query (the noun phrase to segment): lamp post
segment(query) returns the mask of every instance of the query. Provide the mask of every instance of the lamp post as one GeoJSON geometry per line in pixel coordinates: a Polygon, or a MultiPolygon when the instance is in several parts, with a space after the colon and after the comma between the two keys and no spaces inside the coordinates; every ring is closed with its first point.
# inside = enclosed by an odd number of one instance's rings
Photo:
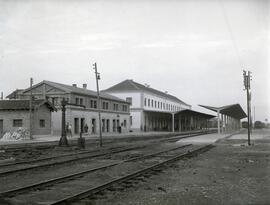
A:
{"type": "Polygon", "coordinates": [[[66,99],[64,97],[61,102],[62,119],[62,126],[61,133],[61,137],[59,141],[59,146],[67,146],[69,145],[68,142],[66,135],[66,105],[78,106],[81,107],[85,108],[85,106],[83,105],[79,105],[71,103],[68,103],[66,99]]]}

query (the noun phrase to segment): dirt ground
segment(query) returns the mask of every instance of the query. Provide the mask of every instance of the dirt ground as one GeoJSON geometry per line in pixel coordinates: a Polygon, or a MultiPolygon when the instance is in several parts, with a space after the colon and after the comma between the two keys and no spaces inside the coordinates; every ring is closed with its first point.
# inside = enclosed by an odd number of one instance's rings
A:
{"type": "Polygon", "coordinates": [[[263,140],[253,141],[253,146],[247,146],[245,140],[241,139],[228,139],[219,141],[213,149],[194,158],[187,160],[181,161],[142,181],[134,183],[121,191],[107,191],[93,200],[86,200],[79,204],[98,205],[128,205],[126,204],[142,205],[218,205],[228,204],[233,205],[263,205],[270,204],[270,137],[267,137],[263,140]]]}

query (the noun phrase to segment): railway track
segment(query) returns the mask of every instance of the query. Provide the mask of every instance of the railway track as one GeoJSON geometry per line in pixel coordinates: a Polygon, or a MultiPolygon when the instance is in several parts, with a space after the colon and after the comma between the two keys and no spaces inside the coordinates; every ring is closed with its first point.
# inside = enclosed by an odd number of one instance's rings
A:
{"type": "Polygon", "coordinates": [[[92,153],[96,153],[102,151],[109,151],[118,148],[123,148],[123,146],[119,146],[121,147],[113,147],[106,150],[100,150],[100,149],[85,151],[80,151],[76,153],[72,153],[62,154],[55,156],[47,157],[43,157],[38,159],[28,160],[21,160],[13,162],[4,163],[0,164],[0,169],[4,167],[14,166],[17,165],[24,164],[28,164],[50,160],[60,158],[71,156],[83,154],[92,153]]]}
{"type": "MultiPolygon", "coordinates": [[[[50,161],[51,160],[60,159],[58,158],[66,157],[66,156],[47,158],[49,159],[44,159],[34,160],[29,162],[25,162],[21,164],[27,167],[19,167],[5,170],[0,172],[0,177],[10,174],[14,173],[19,172],[36,169],[65,164],[68,163],[72,162],[76,162],[82,160],[94,158],[108,155],[109,153],[112,154],[118,153],[139,149],[145,148],[147,145],[141,145],[143,146],[138,146],[134,147],[134,146],[126,148],[115,149],[105,152],[98,153],[94,154],[82,153],[78,155],[68,155],[68,157],[70,156],[73,158],[68,158],[63,160],[57,161],[50,161]],[[37,164],[37,162],[42,162],[45,161],[45,163],[37,164]],[[46,160],[49,160],[49,162],[46,162],[46,160]],[[84,156],[79,156],[82,155],[84,156]]],[[[20,163],[18,164],[11,164],[8,166],[12,166],[21,165],[20,163]]]]}
{"type": "MultiPolygon", "coordinates": [[[[37,195],[40,195],[42,191],[42,187],[45,186],[45,195],[49,195],[46,191],[51,191],[53,190],[61,192],[57,186],[65,187],[65,193],[67,188],[71,189],[68,196],[48,201],[38,202],[44,204],[64,204],[68,203],[72,201],[76,201],[81,199],[98,193],[111,187],[116,184],[132,179],[154,170],[163,166],[184,158],[193,156],[198,153],[210,149],[212,145],[203,146],[198,148],[194,148],[191,144],[182,146],[156,152],[139,157],[129,159],[99,167],[82,172],[75,173],[71,175],[64,176],[59,178],[51,179],[42,182],[11,190],[0,193],[0,198],[6,198],[15,195],[17,196],[20,192],[24,197],[23,193],[24,193],[30,190],[39,190],[37,195]],[[88,185],[88,188],[80,189],[80,191],[76,190],[71,191],[73,186],[68,185],[72,180],[76,184],[83,181],[84,183],[88,181],[87,177],[89,173],[98,171],[107,170],[113,167],[120,166],[131,163],[138,163],[142,161],[143,163],[143,168],[137,169],[134,171],[133,169],[123,176],[119,175],[108,180],[93,187],[88,185]],[[190,147],[191,145],[192,149],[184,152],[184,153],[182,149],[190,147]],[[172,156],[172,152],[177,151],[182,150],[180,154],[178,152],[172,156]],[[170,153],[170,155],[161,155],[165,153],[170,153]],[[47,185],[50,186],[49,190],[46,190],[47,185]],[[151,158],[150,162],[146,160],[151,158]],[[77,191],[76,195],[73,193],[77,191]],[[162,160],[160,163],[160,158],[162,160]]],[[[32,197],[33,193],[32,193],[30,198],[33,199],[32,197]]],[[[85,185],[81,186],[84,187],[85,185]]]]}
{"type": "MultiPolygon", "coordinates": [[[[78,153],[64,154],[56,156],[40,158],[41,159],[30,160],[20,161],[12,163],[8,163],[0,164],[0,177],[5,175],[23,171],[31,170],[35,169],[48,167],[67,163],[81,160],[93,158],[107,155],[108,153],[112,154],[119,153],[132,150],[143,148],[147,146],[153,146],[153,144],[149,144],[151,145],[146,145],[134,147],[127,147],[129,148],[123,147],[119,147],[113,148],[100,153],[99,150],[86,151],[82,151],[78,153]],[[7,168],[9,167],[13,167],[11,169],[7,168]]],[[[184,138],[197,136],[202,135],[207,133],[203,132],[196,132],[198,133],[180,136],[176,137],[172,137],[164,139],[159,139],[158,138],[157,143],[162,142],[172,142],[177,141],[184,138]]]]}
{"type": "Polygon", "coordinates": [[[36,188],[39,188],[43,186],[47,186],[51,184],[58,183],[66,180],[70,180],[84,175],[85,174],[96,171],[109,168],[114,166],[129,162],[133,162],[139,160],[145,159],[164,153],[174,151],[178,149],[182,149],[192,145],[190,144],[186,144],[188,145],[184,145],[176,147],[169,149],[164,150],[138,157],[136,157],[118,162],[114,163],[89,169],[84,171],[71,174],[61,177],[59,177],[51,179],[37,183],[18,188],[10,190],[3,192],[0,193],[0,197],[5,197],[10,196],[16,194],[18,194],[22,192],[36,188]]]}
{"type": "Polygon", "coordinates": [[[58,205],[69,204],[72,202],[81,200],[91,196],[105,190],[110,188],[115,185],[121,183],[126,182],[137,177],[142,176],[150,172],[152,172],[159,168],[159,170],[156,171],[160,171],[160,168],[166,165],[167,165],[184,158],[191,157],[200,153],[207,151],[215,146],[211,145],[213,144],[209,144],[185,153],[184,154],[180,154],[169,159],[161,162],[139,170],[126,175],[110,181],[105,183],[81,192],[61,199],[53,202],[49,203],[49,205],[58,205]]]}

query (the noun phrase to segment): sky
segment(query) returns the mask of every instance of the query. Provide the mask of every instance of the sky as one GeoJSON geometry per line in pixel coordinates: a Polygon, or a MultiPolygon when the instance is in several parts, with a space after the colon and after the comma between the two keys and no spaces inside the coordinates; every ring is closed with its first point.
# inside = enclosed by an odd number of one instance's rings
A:
{"type": "Polygon", "coordinates": [[[34,83],[38,83],[43,80],[48,80],[72,85],[74,83],[81,87],[83,83],[88,83],[88,89],[96,90],[95,77],[92,65],[96,61],[101,75],[100,88],[105,89],[127,79],[132,79],[137,82],[143,84],[147,83],[150,87],[167,92],[192,105],[193,110],[201,111],[212,114],[211,112],[199,107],[198,104],[214,106],[221,106],[238,103],[246,110],[246,95],[243,84],[243,69],[252,71],[251,91],[252,95],[252,115],[255,107],[255,120],[270,120],[270,75],[269,62],[270,52],[269,17],[270,2],[266,0],[166,0],[80,0],[12,0],[8,1],[0,0],[0,90],[6,96],[17,88],[25,88],[29,86],[30,77],[34,77],[34,83]]]}

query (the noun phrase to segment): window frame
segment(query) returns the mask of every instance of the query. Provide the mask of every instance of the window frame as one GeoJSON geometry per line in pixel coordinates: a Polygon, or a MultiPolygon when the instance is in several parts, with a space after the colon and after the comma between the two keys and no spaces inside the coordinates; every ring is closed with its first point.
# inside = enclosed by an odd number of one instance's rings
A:
{"type": "Polygon", "coordinates": [[[13,125],[13,127],[22,127],[23,126],[23,119],[13,119],[13,124],[12,125],[13,125]],[[17,123],[20,122],[20,123],[17,123]],[[19,125],[16,124],[19,124],[19,125]],[[16,123],[15,122],[16,122],[16,123]],[[20,126],[19,126],[20,125],[20,126]]]}
{"type": "Polygon", "coordinates": [[[41,128],[45,128],[46,127],[46,123],[45,119],[40,119],[39,122],[39,127],[41,128]],[[44,124],[43,125],[43,123],[44,123],[44,124]]]}

